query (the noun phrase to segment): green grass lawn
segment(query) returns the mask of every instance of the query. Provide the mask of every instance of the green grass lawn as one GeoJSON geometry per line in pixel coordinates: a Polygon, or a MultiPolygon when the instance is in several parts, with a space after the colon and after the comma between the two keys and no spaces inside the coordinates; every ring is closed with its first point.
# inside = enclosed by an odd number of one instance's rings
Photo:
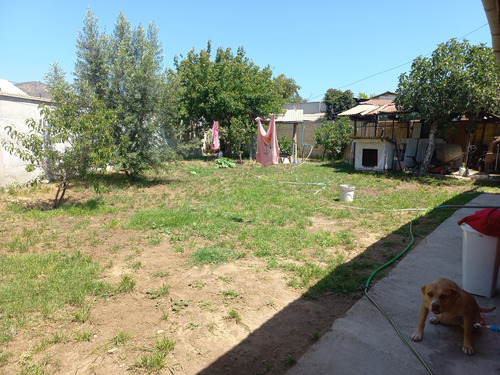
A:
{"type": "MultiPolygon", "coordinates": [[[[288,287],[300,289],[306,297],[320,298],[325,294],[358,296],[370,273],[404,249],[410,241],[409,224],[411,220],[417,240],[422,238],[453,213],[452,209],[434,209],[445,204],[464,204],[482,192],[500,193],[500,188],[488,180],[448,179],[400,174],[359,173],[342,163],[331,164],[312,161],[300,166],[281,165],[265,168],[250,162],[230,168],[216,168],[214,162],[187,161],[168,165],[164,171],[149,173],[137,180],[128,180],[122,175],[95,175],[91,183],[83,181],[74,184],[67,193],[67,201],[57,210],[49,209],[52,186],[42,185],[24,189],[3,189],[0,194],[0,230],[3,240],[0,246],[0,342],[9,342],[18,331],[39,319],[58,319],[65,314],[75,321],[84,320],[88,307],[86,297],[102,298],[128,292],[134,288],[133,276],[126,275],[116,284],[101,282],[100,275],[115,254],[126,247],[140,252],[168,241],[172,249],[192,267],[237,262],[242,259],[259,259],[267,270],[278,270],[286,276],[288,287]],[[353,203],[339,202],[339,184],[355,185],[355,194],[353,203]],[[74,248],[97,249],[106,256],[84,255],[74,248]],[[100,229],[88,230],[96,220],[100,229]],[[111,237],[127,241],[105,242],[111,237]]],[[[131,274],[142,266],[131,256],[128,267],[131,274]]],[[[135,365],[149,367],[147,358],[135,365]]],[[[7,353],[0,352],[0,368],[7,353]]]]}

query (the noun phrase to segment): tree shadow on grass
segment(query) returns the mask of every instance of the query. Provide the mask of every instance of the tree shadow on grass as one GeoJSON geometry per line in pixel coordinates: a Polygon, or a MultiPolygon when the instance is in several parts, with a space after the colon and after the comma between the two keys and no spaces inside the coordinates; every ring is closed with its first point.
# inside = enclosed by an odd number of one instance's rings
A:
{"type": "MultiPolygon", "coordinates": [[[[276,313],[273,317],[247,336],[244,340],[204,369],[199,374],[205,375],[226,374],[285,374],[308,349],[324,334],[329,331],[335,319],[340,318],[361,298],[366,282],[374,270],[390,261],[404,250],[411,243],[410,221],[367,248],[364,252],[353,259],[337,267],[305,292],[303,296],[276,313]]],[[[412,229],[415,241],[409,252],[444,220],[452,215],[455,209],[432,209],[413,222],[412,229]]],[[[472,195],[465,193],[444,202],[439,206],[456,205],[463,205],[479,194],[472,191],[472,195]]],[[[386,275],[401,259],[375,275],[371,285],[386,275]]]]}
{"type": "Polygon", "coordinates": [[[62,212],[74,209],[80,209],[88,212],[97,211],[105,204],[102,200],[99,195],[105,192],[115,190],[125,190],[131,188],[148,188],[158,186],[167,185],[178,182],[179,180],[166,177],[167,176],[149,176],[145,175],[131,176],[127,176],[123,173],[109,173],[97,174],[98,173],[89,175],[85,178],[72,181],[67,187],[64,198],[61,204],[58,208],[54,209],[54,196],[34,201],[30,201],[16,204],[16,209],[25,212],[36,210],[39,211],[49,211],[54,210],[62,212]],[[80,190],[93,191],[95,195],[84,194],[76,197],[70,193],[73,189],[80,190]]]}
{"type": "Polygon", "coordinates": [[[96,174],[90,174],[87,178],[77,181],[77,183],[83,187],[92,188],[96,183],[105,187],[117,189],[124,189],[132,187],[141,187],[139,188],[153,187],[159,185],[167,185],[172,183],[179,182],[179,180],[170,178],[164,175],[131,175],[127,176],[125,173],[117,172],[112,173],[96,174]]]}
{"type": "Polygon", "coordinates": [[[98,213],[113,211],[114,207],[109,207],[104,200],[99,197],[91,197],[93,198],[75,199],[65,199],[64,203],[54,210],[53,205],[53,200],[43,200],[31,201],[24,203],[17,202],[8,206],[9,209],[16,212],[30,216],[31,215],[41,215],[44,217],[67,216],[82,216],[100,214],[98,213]]]}

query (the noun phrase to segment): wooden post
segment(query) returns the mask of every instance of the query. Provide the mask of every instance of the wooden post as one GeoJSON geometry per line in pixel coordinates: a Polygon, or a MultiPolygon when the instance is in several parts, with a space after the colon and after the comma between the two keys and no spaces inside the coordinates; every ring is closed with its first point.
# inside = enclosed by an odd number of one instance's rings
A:
{"type": "Polygon", "coordinates": [[[254,158],[253,152],[254,150],[254,134],[255,133],[251,132],[251,139],[250,146],[250,150],[249,157],[250,155],[250,160],[253,160],[254,158]]]}
{"type": "Polygon", "coordinates": [[[293,139],[292,144],[293,162],[294,164],[298,164],[298,157],[297,152],[298,154],[297,145],[297,127],[298,123],[294,123],[293,130],[293,139]]]}

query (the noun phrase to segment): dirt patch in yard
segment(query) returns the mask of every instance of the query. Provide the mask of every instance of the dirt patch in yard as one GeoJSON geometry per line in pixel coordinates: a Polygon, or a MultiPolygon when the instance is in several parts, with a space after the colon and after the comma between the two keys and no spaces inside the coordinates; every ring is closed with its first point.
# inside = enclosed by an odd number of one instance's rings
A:
{"type": "Polygon", "coordinates": [[[77,323],[68,319],[40,320],[36,324],[18,332],[15,339],[5,345],[4,351],[14,353],[18,358],[0,369],[0,373],[17,373],[27,359],[34,363],[49,363],[45,368],[49,373],[72,374],[124,374],[142,371],[133,366],[152,349],[160,338],[167,337],[176,341],[175,350],[168,356],[167,366],[158,373],[175,373],[196,374],[202,372],[224,374],[284,373],[294,358],[298,358],[323,334],[329,330],[334,320],[343,315],[356,300],[351,297],[327,296],[319,300],[303,299],[300,291],[287,286],[286,276],[277,270],[267,270],[261,259],[247,258],[218,266],[193,267],[187,264],[187,254],[176,253],[168,243],[141,249],[140,253],[124,250],[110,255],[109,242],[127,241],[127,234],[121,238],[108,237],[99,245],[79,248],[81,252],[103,260],[107,265],[102,280],[117,283],[124,274],[132,274],[136,284],[131,292],[103,299],[95,298],[89,300],[90,315],[84,323],[77,323]],[[43,350],[36,350],[37,346],[58,334],[63,334],[65,338],[59,343],[50,344],[43,350]],[[80,332],[92,332],[90,341],[78,341],[73,338],[80,332]],[[114,338],[124,330],[129,336],[125,344],[117,344],[114,338]],[[167,296],[155,296],[155,291],[168,283],[170,289],[167,296]],[[239,345],[238,352],[224,357],[227,352],[239,345]],[[140,268],[132,272],[131,265],[139,262],[140,268]]]}

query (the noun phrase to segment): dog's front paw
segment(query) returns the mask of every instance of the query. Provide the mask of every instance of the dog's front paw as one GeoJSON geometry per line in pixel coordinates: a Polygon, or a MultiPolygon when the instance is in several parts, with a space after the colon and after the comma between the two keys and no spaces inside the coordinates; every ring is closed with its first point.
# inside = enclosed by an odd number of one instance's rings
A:
{"type": "Polygon", "coordinates": [[[440,324],[442,323],[440,319],[436,317],[433,317],[429,319],[429,322],[433,324],[440,324]]]}
{"type": "Polygon", "coordinates": [[[421,341],[423,337],[423,333],[418,331],[415,331],[412,336],[411,339],[414,341],[421,341]]]}
{"type": "Polygon", "coordinates": [[[472,346],[470,345],[463,344],[462,350],[464,354],[470,355],[474,354],[474,351],[472,346]]]}

